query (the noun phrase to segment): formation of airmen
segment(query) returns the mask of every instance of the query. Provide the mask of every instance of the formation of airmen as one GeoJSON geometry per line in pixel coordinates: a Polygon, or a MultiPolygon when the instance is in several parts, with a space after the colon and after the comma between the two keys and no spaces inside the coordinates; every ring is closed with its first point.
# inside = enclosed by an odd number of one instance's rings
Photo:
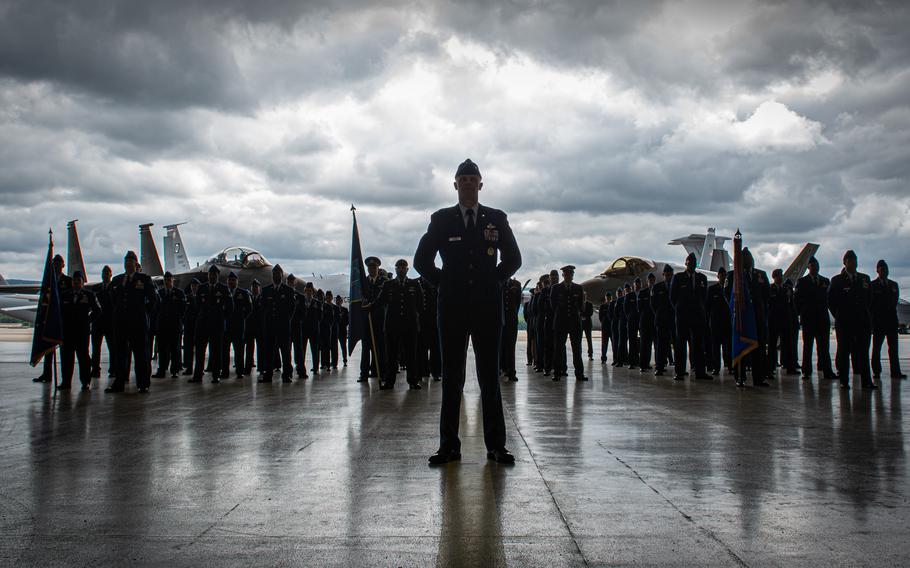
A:
{"type": "MultiPolygon", "coordinates": [[[[850,371],[860,377],[863,388],[875,389],[882,372],[881,349],[887,341],[891,378],[904,379],[898,359],[897,323],[898,284],[888,278],[888,263],[879,259],[876,268],[878,279],[857,272],[857,256],[850,250],[843,257],[844,269],[830,280],[820,275],[818,260],[810,258],[807,274],[794,284],[783,280],[783,270],[775,269],[770,280],[765,272],[755,268],[752,255],[746,247],[744,254],[743,286],[748,287],[757,330],[757,345],[736,368],[736,383],[742,387],[750,370],[754,386],[769,386],[780,366],[786,374],[802,373],[803,380],[811,380],[813,373],[813,350],[817,351],[815,368],[827,380],[839,380],[842,388],[850,389],[850,371]],[[834,367],[829,356],[830,316],[835,315],[836,354],[834,367]],[[803,340],[801,363],[797,351],[800,332],[803,340]]],[[[733,373],[731,301],[734,281],[720,268],[717,282],[709,285],[706,277],[696,270],[696,255],[688,255],[685,270],[677,274],[669,264],[663,267],[660,282],[653,272],[603,296],[597,313],[601,326],[601,363],[606,365],[610,351],[611,365],[664,375],[668,365],[673,365],[674,379],[681,381],[688,377],[687,364],[693,370],[695,379],[710,380],[724,369],[733,373]]],[[[570,337],[575,377],[585,381],[580,340],[586,314],[593,312],[579,285],[573,283],[575,266],[563,266],[561,283],[555,270],[540,277],[523,312],[528,325],[527,364],[555,381],[566,375],[566,335],[570,337]]],[[[588,343],[588,359],[594,358],[588,343]]]]}
{"type": "MultiPolygon", "coordinates": [[[[111,383],[105,392],[123,392],[132,366],[138,392],[148,392],[152,378],[187,376],[192,384],[201,382],[208,371],[214,384],[230,377],[232,369],[237,378],[252,376],[254,365],[260,382],[271,382],[277,370],[285,383],[307,378],[307,354],[313,375],[346,366],[349,313],[342,296],[316,289],[312,282],[301,283],[277,264],[267,286],[254,280],[249,291],[240,287],[233,272],[221,283],[219,268],[212,266],[204,283],[194,279],[186,289],[176,288],[173,275],[166,272],[160,289],[140,268],[136,254],[130,250],[124,258],[124,272],[114,277],[109,266],[103,267],[100,284],[87,288],[83,273],[64,274],[64,259],[58,255],[53,260],[61,295],[65,340],[61,348],[61,389],[69,389],[77,362],[82,390],[90,390],[92,379],[101,376],[101,345],[107,345],[111,383]],[[152,375],[152,353],[157,352],[157,371],[152,375]]],[[[843,389],[850,388],[850,373],[860,376],[862,387],[874,389],[882,373],[881,349],[887,343],[891,378],[906,378],[899,366],[897,334],[898,284],[889,278],[888,265],[883,259],[876,264],[877,279],[857,271],[857,256],[850,250],[843,257],[844,269],[830,280],[819,274],[818,260],[809,259],[808,273],[792,285],[778,268],[770,276],[755,267],[749,248],[743,250],[743,285],[748,287],[757,327],[757,346],[735,370],[737,384],[744,385],[749,370],[754,386],[768,386],[779,369],[810,381],[815,368],[824,379],[839,380],[843,389]],[[832,314],[838,347],[833,365],[828,351],[832,314]],[[796,347],[802,334],[802,354],[796,347]]],[[[709,380],[732,367],[731,298],[734,280],[721,267],[716,283],[709,285],[704,275],[695,270],[696,255],[688,255],[683,273],[664,265],[660,278],[651,273],[604,295],[596,312],[601,325],[600,363],[663,375],[672,364],[675,380],[686,380],[688,364],[697,379],[709,380]]],[[[409,389],[420,390],[423,378],[441,379],[441,361],[436,308],[436,288],[425,278],[408,278],[408,261],[397,260],[394,277],[383,271],[379,257],[366,258],[367,275],[363,298],[365,336],[358,382],[379,378],[379,389],[393,389],[398,374],[404,370],[409,389]]],[[[568,376],[567,340],[575,379],[584,382],[583,337],[592,360],[591,321],[595,310],[581,286],[574,282],[574,265],[540,276],[528,302],[523,303],[523,286],[512,277],[503,288],[503,326],[500,355],[501,378],[517,382],[515,355],[521,310],[527,325],[527,364],[555,381],[568,376]]],[[[51,381],[50,359],[46,357],[44,371],[36,382],[51,381]]]]}
{"type": "MultiPolygon", "coordinates": [[[[88,290],[83,273],[77,271],[70,277],[63,274],[64,260],[59,254],[53,260],[61,295],[64,337],[61,353],[61,377],[58,388],[70,390],[76,359],[83,391],[90,391],[92,379],[101,377],[101,346],[106,343],[109,355],[108,377],[114,379],[104,392],[123,392],[132,366],[138,392],[149,393],[152,378],[188,376],[190,383],[200,383],[207,371],[213,383],[229,378],[232,369],[238,379],[251,375],[254,364],[257,369],[259,382],[271,382],[275,369],[280,369],[283,382],[292,382],[295,370],[298,378],[306,378],[306,349],[309,342],[313,375],[347,365],[347,337],[349,314],[342,296],[318,290],[308,281],[301,292],[296,289],[296,278],[289,274],[286,280],[279,264],[272,269],[273,281],[264,287],[255,279],[249,291],[239,287],[236,273],[229,273],[226,284],[219,281],[220,269],[212,265],[203,284],[194,278],[184,291],[176,287],[173,274],[166,272],[160,289],[149,276],[141,272],[136,252],[128,251],[124,258],[124,272],[114,277],[109,266],[102,269],[102,281],[88,290]],[[152,354],[157,351],[158,371],[152,374],[152,354]]],[[[34,382],[52,381],[51,358],[45,357],[44,372],[34,382]]]]}

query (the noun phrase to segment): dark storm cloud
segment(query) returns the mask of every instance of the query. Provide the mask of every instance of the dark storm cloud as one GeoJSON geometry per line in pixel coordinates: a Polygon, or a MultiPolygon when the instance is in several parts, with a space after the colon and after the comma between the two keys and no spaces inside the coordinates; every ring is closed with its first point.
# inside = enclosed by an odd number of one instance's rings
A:
{"type": "Polygon", "coordinates": [[[0,267],[7,276],[9,259],[44,247],[46,228],[79,217],[88,262],[118,262],[126,247],[137,247],[136,223],[191,221],[183,234],[194,260],[234,242],[248,243],[302,271],[346,271],[351,201],[360,206],[365,248],[384,257],[410,257],[431,210],[454,203],[451,177],[458,162],[470,156],[481,164],[486,184],[482,201],[508,210],[519,235],[528,271],[541,271],[564,258],[590,270],[623,253],[673,259],[666,240],[713,226],[744,229],[753,245],[777,260],[806,240],[821,242],[824,269],[836,270],[843,247],[857,248],[862,258],[887,257],[895,275],[910,279],[910,260],[900,245],[910,233],[901,221],[910,206],[910,50],[908,4],[900,2],[338,2],[318,4],[286,1],[53,2],[37,0],[0,4],[0,267]]]}

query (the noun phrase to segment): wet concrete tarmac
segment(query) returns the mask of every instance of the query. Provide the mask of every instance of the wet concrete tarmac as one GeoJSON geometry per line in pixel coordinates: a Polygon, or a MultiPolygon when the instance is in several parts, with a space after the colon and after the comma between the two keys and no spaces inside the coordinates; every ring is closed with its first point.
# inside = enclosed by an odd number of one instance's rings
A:
{"type": "MultiPolygon", "coordinates": [[[[29,382],[28,343],[0,343],[0,566],[158,566],[470,566],[725,565],[739,566],[906,565],[910,556],[910,479],[902,407],[910,402],[908,382],[883,378],[881,390],[843,392],[827,381],[804,383],[797,376],[782,377],[769,389],[737,389],[729,376],[711,382],[677,381],[589,362],[590,383],[555,382],[521,367],[519,383],[502,384],[510,448],[518,460],[513,468],[487,462],[482,441],[478,388],[469,376],[462,421],[464,461],[441,468],[428,468],[426,458],[436,449],[440,386],[432,381],[421,391],[382,391],[356,383],[357,358],[346,369],[289,385],[230,380],[219,385],[190,385],[182,379],[154,379],[151,395],[60,392],[29,382]]],[[[910,354],[910,341],[903,337],[903,354],[910,354]]]]}

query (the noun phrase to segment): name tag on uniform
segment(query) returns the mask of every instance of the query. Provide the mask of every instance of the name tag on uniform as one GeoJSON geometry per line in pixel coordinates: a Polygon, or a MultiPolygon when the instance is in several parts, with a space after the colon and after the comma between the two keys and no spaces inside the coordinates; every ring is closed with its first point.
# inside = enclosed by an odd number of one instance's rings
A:
{"type": "Polygon", "coordinates": [[[140,280],[139,282],[138,280],[135,286],[135,289],[144,289],[144,285],[142,281],[140,280]]]}
{"type": "Polygon", "coordinates": [[[458,236],[452,236],[454,237],[449,237],[449,242],[461,241],[462,239],[462,237],[458,236]]]}

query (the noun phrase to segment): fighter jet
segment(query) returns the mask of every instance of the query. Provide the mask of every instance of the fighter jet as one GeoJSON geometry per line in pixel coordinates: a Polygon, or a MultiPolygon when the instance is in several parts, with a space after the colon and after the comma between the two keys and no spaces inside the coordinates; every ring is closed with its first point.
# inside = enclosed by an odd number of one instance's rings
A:
{"type": "MultiPolygon", "coordinates": [[[[581,283],[587,294],[588,299],[597,307],[607,292],[615,292],[617,288],[630,284],[638,277],[645,283],[648,274],[653,272],[659,280],[664,266],[668,264],[677,272],[685,271],[684,263],[659,261],[633,256],[622,256],[617,259],[602,273],[581,283]]],[[[698,259],[697,270],[706,276],[710,284],[717,281],[717,272],[722,266],[726,271],[730,271],[731,261],[729,252],[724,249],[724,243],[731,238],[716,236],[715,229],[709,228],[706,234],[695,234],[671,240],[668,244],[683,246],[687,255],[694,252],[698,259]]],[[[784,273],[784,280],[790,280],[795,284],[796,280],[803,275],[807,268],[809,260],[819,248],[818,244],[807,243],[784,273]]]]}
{"type": "MultiPolygon", "coordinates": [[[[248,289],[255,278],[265,285],[271,282],[272,264],[257,250],[248,246],[230,246],[213,255],[206,261],[191,268],[178,227],[184,223],[165,226],[167,233],[164,239],[166,268],[175,275],[175,286],[187,287],[194,277],[205,283],[209,268],[215,264],[221,271],[220,278],[223,282],[231,271],[238,275],[238,286],[248,289]]],[[[4,279],[0,284],[0,313],[31,323],[35,321],[40,283],[28,284],[7,284],[4,279]]],[[[165,270],[162,266],[151,228],[155,224],[147,223],[139,226],[140,240],[140,265],[142,271],[151,277],[161,287],[165,270]]],[[[297,287],[302,289],[306,281],[312,281],[318,289],[330,290],[346,298],[349,285],[348,276],[343,274],[327,275],[318,275],[311,273],[310,277],[298,274],[297,287]]],[[[80,269],[88,278],[76,226],[77,220],[68,222],[67,273],[80,269]]],[[[97,283],[88,282],[89,287],[97,283]]],[[[289,273],[286,267],[285,274],[289,273]]]]}

